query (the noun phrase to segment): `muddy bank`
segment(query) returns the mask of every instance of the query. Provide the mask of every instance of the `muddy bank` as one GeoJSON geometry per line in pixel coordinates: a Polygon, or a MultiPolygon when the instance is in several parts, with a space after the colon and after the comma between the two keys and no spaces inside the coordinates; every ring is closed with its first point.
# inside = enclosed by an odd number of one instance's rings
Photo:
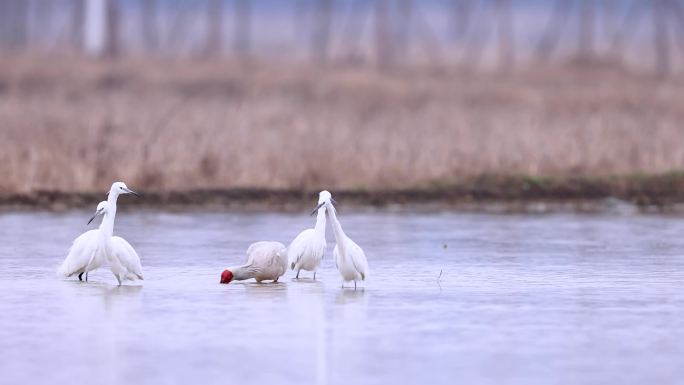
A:
{"type": "MultiPolygon", "coordinates": [[[[482,211],[598,211],[620,207],[630,207],[642,211],[681,211],[684,206],[684,172],[649,176],[639,175],[598,178],[549,178],[514,176],[483,176],[451,183],[396,190],[338,190],[332,192],[341,205],[373,207],[385,207],[418,206],[482,211]]],[[[137,199],[126,197],[126,206],[146,207],[159,209],[212,208],[239,209],[298,210],[310,207],[316,198],[317,191],[296,190],[240,189],[215,190],[165,191],[142,191],[142,197],[137,199]]],[[[27,194],[0,193],[0,208],[7,210],[37,209],[60,210],[72,208],[87,208],[106,198],[102,192],[35,191],[27,194]]]]}

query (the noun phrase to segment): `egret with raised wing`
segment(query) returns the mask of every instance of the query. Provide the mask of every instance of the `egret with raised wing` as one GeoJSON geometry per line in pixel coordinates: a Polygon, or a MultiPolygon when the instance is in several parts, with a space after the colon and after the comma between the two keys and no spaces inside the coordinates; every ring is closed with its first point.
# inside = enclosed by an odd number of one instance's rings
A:
{"type": "Polygon", "coordinates": [[[229,283],[234,280],[245,280],[253,278],[259,283],[266,280],[270,280],[275,282],[287,271],[287,250],[283,244],[279,242],[263,241],[253,243],[249,246],[246,252],[246,262],[244,265],[229,267],[222,272],[220,283],[225,284],[229,283]]]}
{"type": "Polygon", "coordinates": [[[326,199],[331,199],[330,193],[326,191],[319,192],[318,206],[311,214],[317,213],[315,227],[302,231],[290,244],[288,248],[288,259],[292,270],[297,270],[296,279],[299,279],[299,274],[301,270],[314,271],[313,279],[316,280],[316,272],[324,255],[327,244],[325,238],[326,216],[326,208],[319,209],[323,206],[326,199]]]}

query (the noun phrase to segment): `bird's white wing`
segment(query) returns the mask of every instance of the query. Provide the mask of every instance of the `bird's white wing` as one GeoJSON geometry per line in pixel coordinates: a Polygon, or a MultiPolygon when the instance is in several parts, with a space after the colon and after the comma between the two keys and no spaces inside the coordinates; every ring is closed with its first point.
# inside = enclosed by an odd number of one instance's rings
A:
{"type": "Polygon", "coordinates": [[[287,258],[285,246],[281,243],[278,242],[262,241],[251,244],[247,251],[247,265],[252,265],[266,267],[274,264],[278,264],[281,257],[287,258]]]}
{"type": "Polygon", "coordinates": [[[58,269],[58,274],[68,277],[83,271],[93,258],[98,248],[98,230],[91,230],[82,234],[75,239],[65,259],[58,269]]]}
{"type": "Polygon", "coordinates": [[[368,274],[368,269],[367,260],[364,252],[360,246],[350,239],[348,239],[348,243],[347,247],[348,249],[348,253],[355,268],[359,273],[364,281],[368,274]]]}
{"type": "Polygon", "coordinates": [[[315,229],[306,229],[299,234],[291,243],[287,249],[288,261],[294,266],[299,260],[306,251],[309,243],[309,239],[315,234],[315,229]]]}
{"type": "Polygon", "coordinates": [[[338,261],[339,257],[339,249],[337,245],[335,245],[333,252],[333,261],[334,259],[336,269],[339,269],[338,261]]]}
{"type": "Polygon", "coordinates": [[[112,250],[114,255],[118,258],[120,262],[126,269],[128,273],[126,277],[128,279],[144,279],[142,269],[140,258],[132,246],[124,239],[115,235],[112,239],[112,250]]]}
{"type": "Polygon", "coordinates": [[[259,241],[261,242],[255,242],[250,245],[246,251],[246,264],[250,264],[252,263],[257,250],[259,250],[259,248],[263,247],[263,241],[259,241]]]}

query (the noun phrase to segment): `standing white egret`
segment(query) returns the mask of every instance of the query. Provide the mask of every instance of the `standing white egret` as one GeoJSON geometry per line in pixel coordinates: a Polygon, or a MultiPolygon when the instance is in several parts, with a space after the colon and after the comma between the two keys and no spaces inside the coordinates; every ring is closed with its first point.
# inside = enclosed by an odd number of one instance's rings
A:
{"type": "Polygon", "coordinates": [[[138,255],[132,247],[122,238],[113,236],[113,228],[116,211],[117,197],[122,194],[138,194],[130,189],[122,182],[114,182],[108,193],[108,201],[99,203],[95,215],[89,220],[88,225],[98,215],[105,214],[99,229],[89,231],[78,237],[74,242],[67,257],[58,270],[59,273],[68,277],[78,273],[80,281],[84,272],[87,280],[88,273],[102,265],[105,260],[110,264],[110,268],[121,285],[121,279],[131,279],[135,277],[142,279],[142,272],[138,255]]]}
{"type": "Polygon", "coordinates": [[[116,212],[116,203],[108,202],[104,202],[103,207],[98,206],[98,210],[90,221],[97,216],[103,214],[101,227],[104,240],[103,245],[105,259],[109,265],[110,269],[121,286],[123,280],[144,280],[140,258],[137,253],[129,243],[124,239],[118,236],[113,236],[113,229],[116,212]]]}
{"type": "Polygon", "coordinates": [[[333,254],[336,266],[343,279],[342,287],[346,281],[354,281],[354,286],[356,290],[357,280],[365,280],[368,275],[368,266],[366,257],[363,249],[359,246],[345,234],[339,221],[336,215],[336,211],[333,205],[334,201],[328,192],[328,198],[314,210],[319,210],[324,204],[329,214],[334,235],[337,243],[334,249],[333,254]]]}
{"type": "Polygon", "coordinates": [[[271,280],[275,282],[287,271],[287,250],[283,244],[279,242],[263,241],[253,243],[249,246],[246,252],[246,264],[239,266],[229,267],[222,272],[220,283],[225,284],[229,283],[233,280],[244,280],[254,278],[259,283],[265,280],[271,280]]]}
{"type": "MultiPolygon", "coordinates": [[[[314,271],[313,279],[316,280],[316,271],[319,266],[324,255],[327,244],[325,238],[326,216],[326,211],[324,207],[322,211],[317,208],[310,214],[312,215],[317,212],[315,227],[302,231],[290,244],[288,248],[288,259],[292,270],[297,270],[296,279],[298,279],[301,270],[314,271]]],[[[330,193],[326,191],[319,192],[319,208],[324,203],[326,199],[331,199],[330,193]]]]}
{"type": "MultiPolygon", "coordinates": [[[[82,277],[85,272],[86,276],[86,283],[88,279],[88,272],[97,269],[104,263],[105,259],[106,248],[105,221],[100,224],[98,229],[88,231],[76,238],[73,243],[66,258],[58,269],[58,274],[68,277],[78,274],[78,278],[82,281],[82,277]]],[[[106,208],[108,202],[104,201],[98,204],[95,215],[88,222],[88,224],[101,212],[106,208]]]]}

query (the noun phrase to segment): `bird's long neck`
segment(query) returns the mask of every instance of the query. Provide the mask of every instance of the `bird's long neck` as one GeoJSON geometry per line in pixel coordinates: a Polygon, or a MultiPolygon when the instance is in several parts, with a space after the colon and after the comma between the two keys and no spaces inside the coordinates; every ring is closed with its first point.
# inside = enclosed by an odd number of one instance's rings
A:
{"type": "Polygon", "coordinates": [[[256,275],[256,269],[255,269],[249,265],[244,265],[240,266],[230,267],[227,269],[233,273],[233,280],[244,280],[254,278],[256,275]]]}
{"type": "Polygon", "coordinates": [[[108,199],[108,206],[101,223],[100,228],[107,236],[111,237],[113,234],[113,230],[114,222],[117,210],[117,202],[118,194],[110,193],[108,199]]]}
{"type": "Polygon", "coordinates": [[[334,206],[328,203],[326,205],[328,213],[329,213],[332,227],[335,238],[340,255],[344,257],[346,254],[346,241],[347,237],[343,230],[341,225],[337,218],[336,213],[334,206]]]}
{"type": "Polygon", "coordinates": [[[322,208],[318,210],[317,214],[316,223],[314,229],[316,234],[321,235],[325,238],[326,216],[326,209],[327,208],[323,207],[322,208]]]}
{"type": "Polygon", "coordinates": [[[113,234],[113,229],[116,212],[116,208],[115,205],[113,209],[109,208],[105,213],[99,228],[107,237],[111,237],[113,234]]]}

